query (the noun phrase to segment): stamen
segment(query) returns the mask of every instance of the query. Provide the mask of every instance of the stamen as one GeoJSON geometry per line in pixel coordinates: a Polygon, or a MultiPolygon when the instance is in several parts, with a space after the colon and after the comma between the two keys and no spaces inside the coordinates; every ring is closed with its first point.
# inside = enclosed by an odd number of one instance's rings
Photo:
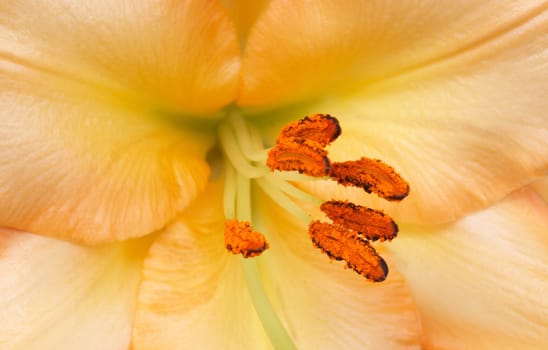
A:
{"type": "Polygon", "coordinates": [[[330,162],[327,157],[327,153],[317,141],[295,138],[289,138],[278,144],[269,151],[267,161],[267,165],[271,170],[290,171],[296,170],[300,173],[316,177],[323,177],[330,173],[330,162]]]}
{"type": "Polygon", "coordinates": [[[236,205],[237,191],[236,179],[237,179],[236,173],[234,169],[228,160],[228,158],[224,157],[224,162],[225,176],[223,190],[223,206],[224,210],[225,218],[235,218],[236,214],[235,205],[236,205]]]}
{"type": "Polygon", "coordinates": [[[388,216],[381,211],[357,205],[347,201],[329,201],[324,203],[320,206],[321,210],[336,224],[355,231],[369,240],[375,241],[380,239],[380,241],[391,240],[397,235],[398,227],[396,223],[388,216]]]}
{"type": "Polygon", "coordinates": [[[317,206],[321,205],[323,201],[311,194],[299,188],[292,183],[280,178],[277,174],[271,174],[263,177],[267,182],[293,198],[307,202],[317,206]]]}
{"type": "Polygon", "coordinates": [[[243,117],[238,113],[231,113],[227,119],[227,123],[234,135],[234,139],[237,141],[239,148],[246,159],[250,161],[262,162],[266,159],[267,153],[263,146],[262,141],[255,127],[245,121],[243,117]]]}
{"type": "Polygon", "coordinates": [[[309,223],[310,218],[304,210],[298,205],[292,201],[290,197],[283,192],[279,187],[273,185],[265,178],[256,180],[258,184],[265,193],[274,201],[280,206],[286,209],[290,213],[294,216],[302,220],[306,223],[309,223]]]}
{"type": "Polygon", "coordinates": [[[356,233],[341,226],[325,223],[318,221],[312,221],[309,226],[309,231],[313,244],[332,259],[346,261],[347,267],[351,268],[359,274],[372,281],[376,282],[380,282],[385,280],[388,274],[388,267],[385,261],[379,256],[374,248],[365,240],[360,238],[356,233]]]}
{"type": "Polygon", "coordinates": [[[255,178],[260,177],[268,173],[268,169],[255,166],[250,163],[243,153],[238,144],[237,139],[228,125],[223,124],[218,127],[218,135],[221,147],[235,169],[240,173],[249,178],[255,178]]]}
{"type": "MultiPolygon", "coordinates": [[[[263,176],[269,173],[269,169],[264,165],[267,154],[263,147],[258,131],[251,125],[246,123],[238,113],[233,113],[229,117],[227,122],[220,125],[218,130],[220,143],[225,155],[225,175],[224,208],[226,220],[225,227],[225,247],[234,254],[240,254],[246,258],[257,256],[270,247],[264,236],[251,227],[252,215],[251,181],[260,181],[263,176]],[[260,162],[260,164],[254,164],[254,160],[260,162]]],[[[242,259],[242,263],[246,282],[253,305],[266,333],[270,340],[274,349],[296,350],[296,346],[275,311],[265,291],[257,263],[257,259],[242,259]]]]}
{"type": "Polygon", "coordinates": [[[337,119],[327,114],[316,114],[314,115],[305,117],[284,127],[277,139],[276,143],[284,143],[286,139],[297,138],[311,140],[319,143],[322,148],[326,146],[337,138],[342,133],[337,119]]]}
{"type": "Polygon", "coordinates": [[[298,350],[291,337],[288,333],[273,307],[267,295],[261,280],[262,280],[261,274],[257,265],[257,259],[246,259],[242,261],[245,279],[247,284],[254,307],[266,333],[272,343],[273,349],[278,350],[298,350]]]}
{"type": "MultiPolygon", "coordinates": [[[[337,162],[332,163],[327,156],[326,147],[340,135],[341,129],[337,119],[328,115],[316,114],[287,125],[280,133],[273,148],[268,152],[267,165],[272,171],[277,170],[284,172],[297,171],[302,174],[317,178],[327,175],[343,185],[360,187],[369,193],[373,192],[388,200],[401,200],[409,194],[409,185],[393,168],[379,160],[364,158],[355,161],[337,162]]],[[[321,210],[332,220],[333,224],[314,221],[309,224],[309,231],[313,244],[333,259],[346,261],[347,266],[369,279],[378,282],[383,281],[388,273],[388,266],[367,240],[392,240],[398,234],[398,227],[392,219],[381,211],[364,207],[345,201],[329,201],[321,205],[321,210]]],[[[306,216],[285,193],[292,195],[292,186],[288,184],[279,185],[266,176],[255,180],[270,197],[295,215],[307,220],[306,216]]],[[[309,194],[297,193],[296,199],[309,200],[309,194]]]]}
{"type": "Polygon", "coordinates": [[[385,199],[390,200],[400,200],[406,197],[409,192],[409,184],[391,167],[379,160],[371,159],[364,157],[356,161],[332,162],[329,175],[339,183],[345,186],[351,186],[360,187],[369,193],[373,192],[385,199]]]}
{"type": "Polygon", "coordinates": [[[270,247],[263,235],[252,228],[250,223],[245,221],[231,220],[227,220],[225,223],[225,229],[224,236],[226,249],[235,254],[241,254],[245,258],[257,256],[270,247]]]}

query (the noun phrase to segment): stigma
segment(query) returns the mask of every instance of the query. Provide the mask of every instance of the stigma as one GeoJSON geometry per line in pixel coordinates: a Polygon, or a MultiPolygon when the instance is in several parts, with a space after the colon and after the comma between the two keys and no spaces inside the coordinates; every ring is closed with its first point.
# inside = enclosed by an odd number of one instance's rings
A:
{"type": "Polygon", "coordinates": [[[268,149],[264,147],[256,129],[239,116],[229,118],[228,122],[220,126],[219,136],[225,155],[225,246],[229,252],[248,258],[260,256],[270,247],[267,241],[268,233],[262,234],[254,229],[251,211],[250,183],[254,182],[276,202],[308,225],[308,235],[312,245],[331,259],[345,261],[346,266],[368,280],[375,282],[385,281],[389,271],[386,261],[377,253],[373,242],[387,242],[397,237],[398,225],[384,212],[355,204],[343,199],[333,199],[325,202],[295,186],[291,180],[332,180],[343,186],[352,186],[390,201],[400,201],[409,194],[409,185],[393,168],[380,160],[363,157],[334,163],[329,157],[328,147],[343,133],[338,119],[328,114],[315,114],[288,124],[278,134],[274,146],[268,149]],[[323,216],[313,218],[296,203],[295,199],[308,201],[319,207],[323,216]]]}

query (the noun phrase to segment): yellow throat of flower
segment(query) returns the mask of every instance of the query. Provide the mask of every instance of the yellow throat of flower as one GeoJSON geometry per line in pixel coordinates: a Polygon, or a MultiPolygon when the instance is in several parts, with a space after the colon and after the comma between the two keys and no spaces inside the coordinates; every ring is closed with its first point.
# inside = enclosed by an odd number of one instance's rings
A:
{"type": "MultiPolygon", "coordinates": [[[[388,265],[369,242],[391,240],[397,236],[398,227],[392,219],[381,211],[363,207],[347,201],[331,200],[326,202],[294,186],[293,181],[311,181],[319,179],[336,180],[340,185],[357,187],[391,201],[399,201],[409,194],[409,186],[395,170],[381,161],[365,158],[341,162],[333,162],[329,159],[327,147],[341,135],[341,128],[337,119],[327,114],[316,114],[286,125],[279,134],[273,147],[266,150],[257,129],[238,114],[233,112],[219,128],[219,140],[223,150],[225,183],[224,190],[225,234],[225,245],[228,251],[241,255],[245,258],[258,256],[269,248],[267,237],[253,228],[251,194],[252,180],[273,200],[292,215],[308,224],[308,231],[312,244],[332,259],[345,261],[347,266],[370,281],[379,282],[384,281],[388,274],[388,265]],[[313,220],[298,203],[305,201],[319,207],[326,217],[321,220],[313,220]]],[[[266,331],[276,348],[293,349],[294,345],[271,305],[260,281],[258,269],[254,262],[245,260],[244,270],[254,305],[266,331]]]]}

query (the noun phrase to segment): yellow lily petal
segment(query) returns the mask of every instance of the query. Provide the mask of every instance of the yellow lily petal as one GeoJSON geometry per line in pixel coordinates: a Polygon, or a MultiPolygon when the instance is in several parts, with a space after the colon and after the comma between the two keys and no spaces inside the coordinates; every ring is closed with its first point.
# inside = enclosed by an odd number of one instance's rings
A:
{"type": "Polygon", "coordinates": [[[0,188],[0,225],[56,237],[88,243],[96,243],[123,239],[144,235],[162,227],[180,211],[205,187],[209,169],[204,157],[212,139],[180,130],[160,118],[153,118],[91,90],[76,84],[65,84],[59,89],[60,82],[34,72],[16,72],[15,68],[0,79],[0,177],[2,181],[0,188]]]}
{"type": "Polygon", "coordinates": [[[40,0],[6,0],[0,7],[0,59],[14,63],[21,69],[37,69],[72,80],[84,81],[91,86],[103,88],[136,101],[147,101],[157,108],[190,112],[212,112],[233,100],[236,90],[239,67],[239,48],[235,31],[230,20],[218,3],[207,0],[171,1],[156,1],[102,0],[91,3],[69,0],[54,1],[40,0]]]}
{"type": "Polygon", "coordinates": [[[129,344],[137,290],[144,253],[148,245],[142,241],[114,244],[107,247],[84,247],[23,232],[4,230],[0,232],[0,322],[0,348],[14,350],[71,349],[98,349],[113,350],[126,349],[129,344]]]}
{"type": "Polygon", "coordinates": [[[272,0],[256,0],[252,1],[244,0],[221,0],[221,2],[225,7],[233,20],[241,42],[244,46],[250,30],[255,23],[257,19],[271,1],[272,0]]]}
{"type": "Polygon", "coordinates": [[[162,232],[154,243],[145,261],[143,273],[143,281],[139,290],[137,312],[134,325],[133,340],[133,349],[271,349],[270,344],[254,309],[244,279],[241,257],[229,254],[225,249],[223,236],[224,222],[221,204],[221,187],[212,187],[189,207],[186,215],[162,232]]]}
{"type": "Polygon", "coordinates": [[[548,104],[544,98],[539,96],[532,86],[544,92],[543,83],[535,84],[532,72],[521,80],[513,79],[505,86],[532,87],[528,98],[526,94],[519,96],[531,103],[518,106],[515,97],[522,93],[509,88],[505,91],[499,90],[503,83],[490,79],[498,73],[495,68],[484,76],[487,80],[480,82],[478,76],[460,76],[457,82],[434,84],[383,96],[371,101],[361,101],[331,102],[309,108],[301,114],[310,114],[317,110],[328,111],[340,117],[343,133],[329,149],[329,153],[333,160],[353,160],[364,156],[382,160],[396,169],[410,185],[410,195],[401,202],[388,202],[376,196],[351,188],[344,188],[331,182],[308,183],[303,185],[326,199],[345,198],[367,206],[386,210],[398,221],[417,223],[445,223],[459,218],[466,214],[491,205],[512,191],[544,175],[548,170],[548,120],[544,117],[548,104]],[[489,97],[480,104],[473,105],[474,99],[483,93],[501,95],[499,100],[488,102],[489,97]],[[484,89],[476,94],[470,92],[474,89],[484,89]],[[419,108],[404,107],[423,104],[419,108]]]}
{"type": "MultiPolygon", "coordinates": [[[[466,49],[394,77],[364,86],[350,94],[334,96],[303,107],[270,113],[283,121],[293,117],[320,112],[331,113],[341,120],[342,134],[328,149],[333,160],[351,160],[364,156],[380,159],[391,165],[409,182],[411,189],[410,196],[400,203],[389,203],[374,196],[365,196],[362,191],[332,189],[327,194],[325,184],[318,184],[318,191],[328,197],[348,197],[367,206],[386,209],[399,221],[422,223],[439,223],[448,222],[498,201],[512,191],[546,174],[548,170],[548,100],[544,94],[548,89],[548,72],[545,68],[548,61],[548,36],[545,29],[548,24],[548,10],[518,21],[513,27],[466,49]]],[[[494,16],[502,21],[505,17],[492,14],[477,20],[489,22],[494,16]]]]}
{"type": "Polygon", "coordinates": [[[420,349],[420,334],[421,328],[416,308],[409,291],[402,277],[386,254],[380,254],[388,258],[390,270],[387,280],[382,283],[374,284],[352,271],[343,269],[344,264],[330,261],[319,249],[314,248],[307,232],[307,224],[298,221],[290,214],[263,197],[256,229],[266,234],[270,247],[258,260],[267,290],[275,307],[299,349],[420,349]]]}
{"type": "Polygon", "coordinates": [[[388,248],[393,251],[395,261],[407,280],[420,309],[425,335],[425,349],[545,349],[548,330],[548,300],[545,295],[548,288],[548,274],[546,268],[548,261],[548,205],[529,189],[524,189],[510,195],[507,199],[491,208],[467,217],[451,225],[429,228],[414,226],[401,226],[400,235],[388,248]]]}
{"type": "Polygon", "coordinates": [[[124,239],[149,233],[164,226],[205,186],[209,170],[204,157],[213,140],[186,126],[178,126],[175,115],[168,118],[170,107],[189,113],[212,111],[234,98],[238,66],[238,46],[232,25],[220,6],[210,1],[124,3],[120,1],[93,2],[93,6],[80,2],[36,2],[6,1],[0,7],[0,157],[0,176],[3,180],[0,190],[0,225],[88,243],[93,243],[124,239]]]}
{"type": "Polygon", "coordinates": [[[242,69],[243,77],[239,100],[241,105],[249,106],[283,104],[312,97],[319,94],[327,94],[344,89],[351,91],[358,85],[364,86],[389,77],[454,58],[465,52],[488,46],[493,39],[509,32],[520,31],[520,26],[546,11],[546,3],[525,1],[462,1],[450,3],[434,1],[406,1],[394,5],[383,0],[371,1],[358,0],[339,2],[326,0],[291,3],[280,0],[271,3],[253,28],[246,47],[242,69]]]}

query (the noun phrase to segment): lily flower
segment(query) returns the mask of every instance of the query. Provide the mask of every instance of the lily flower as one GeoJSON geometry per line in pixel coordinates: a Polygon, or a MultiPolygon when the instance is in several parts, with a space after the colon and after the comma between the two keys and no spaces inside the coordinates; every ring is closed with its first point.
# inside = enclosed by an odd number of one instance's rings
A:
{"type": "Polygon", "coordinates": [[[547,305],[548,205],[537,193],[544,193],[548,162],[548,69],[548,5],[544,2],[518,1],[403,2],[371,1],[259,1],[248,7],[245,1],[220,3],[210,0],[137,1],[7,0],[0,4],[0,270],[0,349],[341,349],[542,349],[548,329],[547,305]],[[314,222],[341,227],[326,211],[325,203],[344,203],[343,221],[354,209],[369,212],[397,223],[397,237],[375,240],[347,229],[332,249],[314,238],[314,222]],[[286,130],[318,115],[338,120],[341,133],[323,144],[313,137],[327,135],[313,124],[312,133],[284,135],[286,130]],[[363,186],[347,186],[347,178],[364,173],[358,162],[376,160],[379,167],[363,166],[373,178],[363,186]],[[392,197],[377,188],[395,183],[410,185],[409,195],[392,197]],[[317,174],[310,170],[316,156],[327,161],[317,174]],[[349,165],[342,176],[331,169],[332,164],[349,165]],[[358,274],[329,258],[342,259],[358,274]],[[367,261],[358,266],[354,254],[367,261]]]}

